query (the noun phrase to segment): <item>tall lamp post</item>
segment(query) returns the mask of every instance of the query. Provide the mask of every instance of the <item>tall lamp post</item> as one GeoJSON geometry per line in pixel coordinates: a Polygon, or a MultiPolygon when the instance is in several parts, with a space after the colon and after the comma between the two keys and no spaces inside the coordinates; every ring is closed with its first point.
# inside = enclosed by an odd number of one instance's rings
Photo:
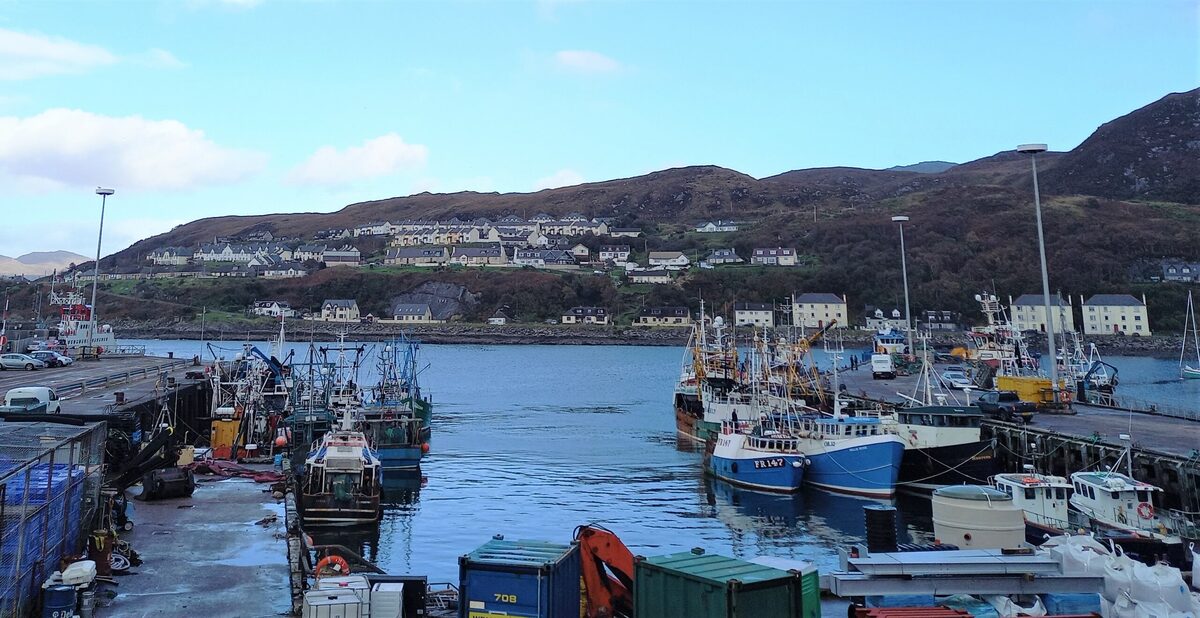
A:
{"type": "Polygon", "coordinates": [[[1036,154],[1047,151],[1047,144],[1024,144],[1017,147],[1019,153],[1030,155],[1035,203],[1035,211],[1038,239],[1045,315],[1046,313],[1046,336],[1047,334],[1051,385],[1053,402],[1057,404],[1060,400],[1054,321],[1057,316],[1053,313],[1048,276],[1048,272],[1040,200],[1040,194],[1037,176],[1036,154]]]}
{"type": "Polygon", "coordinates": [[[909,289],[907,277],[905,244],[903,230],[903,224],[909,221],[910,217],[903,215],[898,215],[891,218],[892,221],[898,223],[899,229],[902,264],[902,272],[904,288],[905,308],[905,328],[907,345],[909,354],[915,354],[915,349],[913,345],[912,328],[912,323],[910,310],[909,289]]]}
{"type": "Polygon", "coordinates": [[[114,189],[108,188],[96,187],[95,194],[102,196],[102,206],[98,236],[96,258],[94,263],[93,276],[93,284],[91,298],[91,306],[89,314],[88,348],[91,349],[93,345],[95,328],[96,328],[96,302],[98,278],[98,269],[101,252],[103,225],[106,203],[106,198],[115,193],[114,189]]]}

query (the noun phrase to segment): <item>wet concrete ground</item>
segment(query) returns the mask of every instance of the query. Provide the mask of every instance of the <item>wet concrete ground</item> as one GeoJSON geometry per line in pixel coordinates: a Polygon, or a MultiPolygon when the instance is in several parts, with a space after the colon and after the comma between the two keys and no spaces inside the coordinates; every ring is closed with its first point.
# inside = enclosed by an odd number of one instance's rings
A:
{"type": "MultiPolygon", "coordinates": [[[[193,497],[152,502],[130,501],[134,529],[121,535],[139,553],[144,564],[130,569],[131,575],[117,577],[116,597],[110,600],[100,591],[96,615],[127,618],[177,616],[254,618],[287,614],[290,608],[282,503],[270,497],[269,486],[246,479],[213,480],[209,477],[200,477],[193,497]],[[255,523],[274,515],[277,520],[264,526],[255,523]]],[[[131,495],[141,491],[137,488],[129,490],[131,495]]]]}

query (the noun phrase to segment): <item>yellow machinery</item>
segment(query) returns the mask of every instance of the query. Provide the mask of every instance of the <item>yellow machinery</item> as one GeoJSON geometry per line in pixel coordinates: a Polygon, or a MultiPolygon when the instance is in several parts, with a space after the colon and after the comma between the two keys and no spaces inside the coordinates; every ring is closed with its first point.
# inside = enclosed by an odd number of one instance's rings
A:
{"type": "Polygon", "coordinates": [[[234,447],[238,440],[241,429],[241,420],[238,416],[234,418],[217,418],[213,420],[210,436],[210,445],[212,449],[212,458],[217,459],[232,459],[234,454],[234,447]]]}
{"type": "Polygon", "coordinates": [[[1054,403],[1051,379],[1037,376],[995,376],[997,390],[1016,392],[1019,398],[1023,401],[1034,403],[1040,408],[1069,407],[1073,393],[1072,388],[1066,381],[1060,379],[1059,400],[1058,404],[1054,403]]]}

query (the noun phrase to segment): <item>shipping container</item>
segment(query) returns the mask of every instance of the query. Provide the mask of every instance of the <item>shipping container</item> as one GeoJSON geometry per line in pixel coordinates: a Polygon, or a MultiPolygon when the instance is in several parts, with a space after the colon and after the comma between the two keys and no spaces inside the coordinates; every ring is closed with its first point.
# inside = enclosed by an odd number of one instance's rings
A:
{"type": "Polygon", "coordinates": [[[565,545],[534,541],[507,541],[498,536],[471,553],[460,557],[460,586],[459,618],[579,618],[581,604],[581,568],[578,544],[565,545]]]}
{"type": "Polygon", "coordinates": [[[690,552],[647,558],[638,556],[635,562],[635,615],[641,617],[668,618],[818,618],[820,614],[818,577],[815,568],[808,571],[784,570],[694,550],[690,552]]]}

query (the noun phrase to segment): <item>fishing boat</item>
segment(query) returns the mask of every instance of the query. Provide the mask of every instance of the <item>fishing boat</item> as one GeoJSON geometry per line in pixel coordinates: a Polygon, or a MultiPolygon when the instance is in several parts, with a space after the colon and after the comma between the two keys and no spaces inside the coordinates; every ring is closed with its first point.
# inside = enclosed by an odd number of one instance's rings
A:
{"type": "Polygon", "coordinates": [[[717,435],[722,421],[732,418],[733,413],[740,408],[743,415],[749,418],[748,393],[739,380],[738,354],[731,329],[727,329],[724,319],[719,316],[711,318],[707,316],[702,302],[699,320],[693,326],[690,349],[675,388],[674,403],[677,432],[684,437],[702,444],[717,435]]]}
{"type": "Polygon", "coordinates": [[[708,461],[709,472],[715,477],[733,484],[754,489],[776,492],[791,493],[801,490],[807,459],[798,447],[799,440],[788,432],[788,425],[777,426],[765,418],[763,423],[736,423],[730,420],[722,423],[721,430],[708,461]]]}
{"type": "Polygon", "coordinates": [[[894,495],[905,448],[903,440],[888,427],[883,419],[840,415],[809,414],[797,416],[795,426],[788,429],[796,438],[796,449],[804,454],[809,463],[805,471],[806,484],[835,492],[869,497],[886,498],[894,495]]]}
{"type": "Polygon", "coordinates": [[[1189,291],[1188,296],[1183,339],[1179,364],[1181,379],[1200,379],[1200,335],[1198,331],[1194,308],[1192,293],[1189,291]],[[1196,365],[1186,364],[1184,359],[1187,352],[1189,334],[1196,353],[1196,365]],[[1189,325],[1192,330],[1188,332],[1189,325]]]}
{"type": "Polygon", "coordinates": [[[288,455],[294,472],[301,473],[311,447],[319,442],[324,435],[334,427],[337,417],[330,402],[334,383],[335,365],[327,361],[324,356],[314,345],[310,344],[306,355],[302,361],[291,361],[286,368],[290,386],[289,403],[282,427],[277,429],[278,436],[283,437],[290,447],[288,455]]]}
{"type": "Polygon", "coordinates": [[[367,396],[358,413],[358,426],[378,455],[385,470],[415,470],[429,449],[432,403],[422,395],[417,378],[418,344],[405,338],[397,338],[382,346],[378,353],[377,366],[379,377],[377,384],[368,391],[367,396]]]}
{"type": "Polygon", "coordinates": [[[339,426],[325,434],[319,443],[313,446],[304,463],[303,475],[298,483],[299,489],[297,507],[305,526],[359,525],[377,522],[382,517],[381,500],[383,475],[382,464],[362,432],[351,429],[353,422],[349,411],[344,411],[339,426]]]}

